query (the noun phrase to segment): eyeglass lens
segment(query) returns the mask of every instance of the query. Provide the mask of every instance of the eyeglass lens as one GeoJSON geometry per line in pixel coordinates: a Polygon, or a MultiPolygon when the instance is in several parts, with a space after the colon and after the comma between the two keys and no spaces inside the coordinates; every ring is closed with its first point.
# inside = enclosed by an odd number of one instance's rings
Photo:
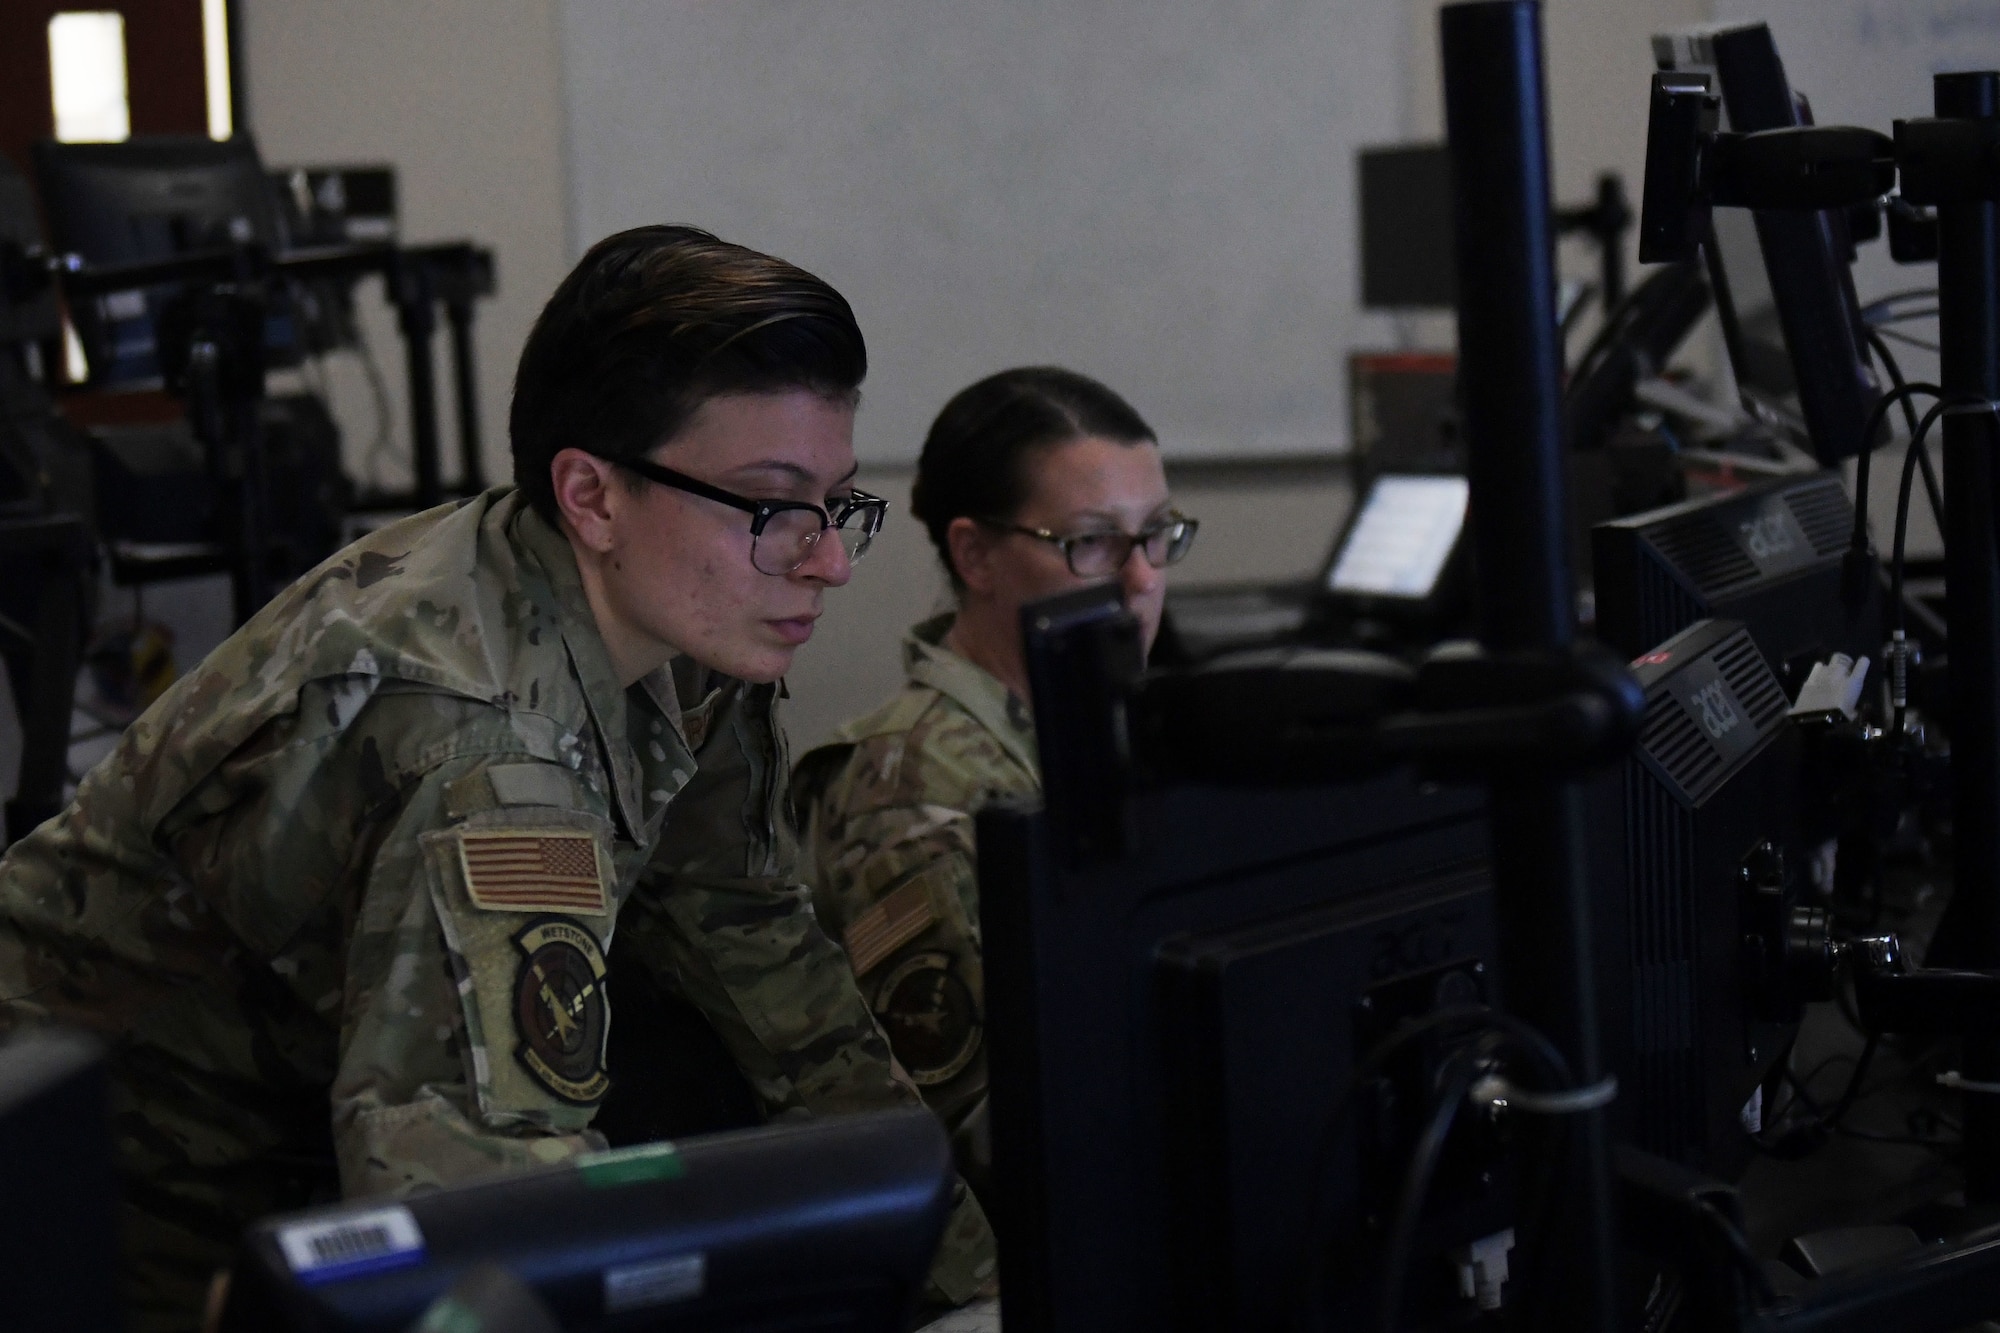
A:
{"type": "MultiPolygon", "coordinates": [[[[752,564],[759,572],[776,576],[788,574],[807,562],[825,530],[816,510],[783,510],[771,515],[761,532],[753,539],[752,564]]],[[[843,525],[834,529],[851,563],[858,561],[868,550],[881,521],[878,510],[857,509],[844,517],[843,525]]]]}
{"type": "Polygon", "coordinates": [[[1139,548],[1147,562],[1154,568],[1163,568],[1179,560],[1191,545],[1195,525],[1186,520],[1176,520],[1136,537],[1120,533],[1090,534],[1070,539],[1067,545],[1068,562],[1073,573],[1080,577],[1108,577],[1123,567],[1135,547],[1139,548]]]}

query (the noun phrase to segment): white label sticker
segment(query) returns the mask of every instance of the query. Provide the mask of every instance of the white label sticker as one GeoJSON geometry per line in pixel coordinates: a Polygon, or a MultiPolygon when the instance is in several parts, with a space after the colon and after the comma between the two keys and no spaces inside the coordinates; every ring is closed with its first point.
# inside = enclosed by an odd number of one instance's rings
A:
{"type": "Polygon", "coordinates": [[[111,292],[101,298],[101,309],[105,318],[111,320],[126,320],[144,317],[147,312],[144,292],[135,290],[111,292]]]}
{"type": "Polygon", "coordinates": [[[292,1271],[306,1284],[314,1285],[420,1262],[424,1253],[424,1241],[419,1225],[407,1207],[397,1205],[293,1224],[280,1230],[276,1239],[292,1271]]]}
{"type": "Polygon", "coordinates": [[[700,1296],[705,1288],[706,1254],[696,1253],[609,1268],[604,1271],[604,1310],[610,1315],[668,1304],[700,1296]]]}

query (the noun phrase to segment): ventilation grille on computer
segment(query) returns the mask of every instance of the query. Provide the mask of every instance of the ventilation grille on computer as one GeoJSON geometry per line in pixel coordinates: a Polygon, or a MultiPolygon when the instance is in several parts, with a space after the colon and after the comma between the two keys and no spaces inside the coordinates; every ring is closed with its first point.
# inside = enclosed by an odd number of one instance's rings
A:
{"type": "MultiPolygon", "coordinates": [[[[1727,776],[1725,758],[1686,707],[1667,690],[1659,690],[1647,701],[1638,746],[1692,804],[1702,802],[1727,776]]],[[[1787,711],[1788,700],[1747,631],[1739,630],[1706,654],[1744,711],[1744,721],[1762,735],[1787,711]]]]}
{"type": "Polygon", "coordinates": [[[1675,1158],[1683,1145],[1693,1142],[1702,1120],[1703,1095],[1695,1052],[1695,1002],[1693,982],[1694,922],[1689,881],[1694,850],[1693,813],[1669,793],[1649,770],[1629,763],[1625,774],[1627,825],[1626,870],[1630,935],[1632,1067],[1625,1073],[1633,1085],[1620,1093],[1631,1107],[1639,1147],[1675,1158]]]}
{"type": "Polygon", "coordinates": [[[1663,522],[1645,532],[1645,538],[1662,559],[1694,583],[1701,592],[1711,598],[1737,584],[1753,581],[1760,575],[1756,565],[1712,512],[1703,510],[1663,522]]]}
{"type": "Polygon", "coordinates": [[[1853,510],[1842,484],[1836,478],[1828,477],[1818,481],[1793,487],[1785,493],[1786,503],[1817,554],[1823,558],[1841,554],[1850,540],[1853,518],[1853,510]]]}
{"type": "Polygon", "coordinates": [[[1789,707],[1786,695],[1747,630],[1742,630],[1718,645],[1709,656],[1747,712],[1748,718],[1759,733],[1766,732],[1789,707]]]}
{"type": "Polygon", "coordinates": [[[1658,764],[1674,784],[1696,801],[1712,789],[1725,764],[1698,725],[1677,700],[1668,694],[1661,693],[1648,701],[1638,746],[1658,764]]]}

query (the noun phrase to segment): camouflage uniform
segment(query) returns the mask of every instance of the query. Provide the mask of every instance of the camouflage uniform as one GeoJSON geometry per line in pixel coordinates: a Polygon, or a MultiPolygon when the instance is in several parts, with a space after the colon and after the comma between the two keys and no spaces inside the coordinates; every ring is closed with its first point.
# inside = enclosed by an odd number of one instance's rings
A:
{"type": "MultiPolygon", "coordinates": [[[[63,813],[14,846],[0,864],[0,1028],[51,1020],[94,1031],[111,1044],[128,1296],[136,1331],[193,1327],[207,1280],[252,1218],[334,1195],[395,1194],[603,1147],[591,1121],[606,1090],[606,961],[616,926],[619,962],[698,1007],[769,1115],[868,1108],[914,1100],[794,875],[795,845],[779,810],[785,763],[774,688],[710,677],[685,659],[621,690],[589,610],[569,544],[507,488],[384,527],[290,587],[135,722],[63,813]]],[[[962,1301],[991,1276],[991,1240],[975,1201],[965,1195],[934,1277],[944,1296],[962,1301]]]]}
{"type": "Polygon", "coordinates": [[[983,978],[972,813],[995,795],[1039,795],[1040,775],[1031,717],[1023,701],[988,673],[940,645],[953,620],[947,615],[917,626],[904,641],[906,687],[881,709],[847,726],[801,761],[792,788],[820,923],[845,944],[861,987],[900,1060],[952,1131],[961,1172],[980,1189],[990,1165],[986,1113],[986,1058],[983,1046],[983,978]]]}

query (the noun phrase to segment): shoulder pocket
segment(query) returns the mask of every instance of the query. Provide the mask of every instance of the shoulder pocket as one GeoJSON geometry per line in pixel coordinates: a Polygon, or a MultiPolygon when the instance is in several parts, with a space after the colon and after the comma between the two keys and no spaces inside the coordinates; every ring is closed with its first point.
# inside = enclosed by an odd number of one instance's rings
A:
{"type": "Polygon", "coordinates": [[[614,922],[609,827],[595,817],[538,809],[531,823],[478,819],[422,836],[429,889],[446,941],[465,1019],[469,1066],[480,1115],[491,1126],[527,1124],[571,1132],[587,1125],[609,1087],[604,1055],[610,1020],[605,963],[614,922]]]}

